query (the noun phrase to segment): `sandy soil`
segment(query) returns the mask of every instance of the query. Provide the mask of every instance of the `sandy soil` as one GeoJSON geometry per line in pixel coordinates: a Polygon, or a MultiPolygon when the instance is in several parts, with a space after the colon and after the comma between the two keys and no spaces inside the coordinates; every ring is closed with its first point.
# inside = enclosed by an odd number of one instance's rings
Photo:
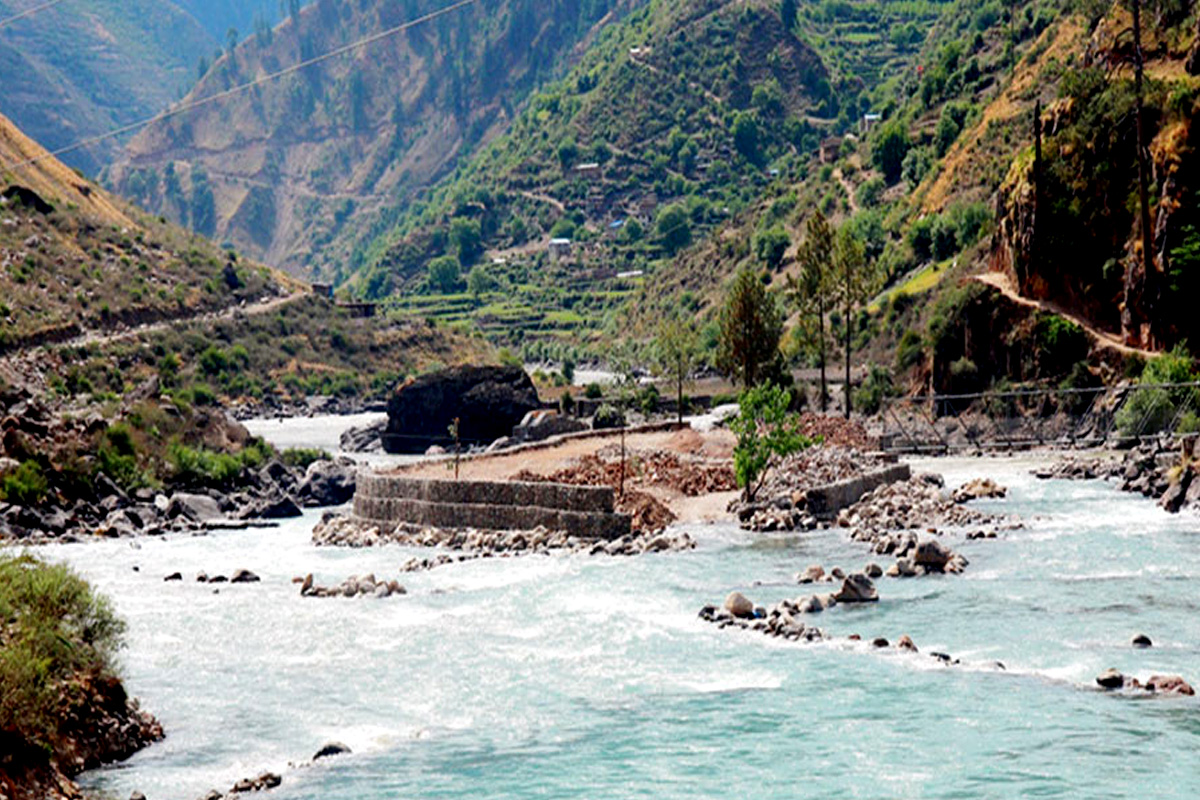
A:
{"type": "MultiPolygon", "coordinates": [[[[503,481],[524,470],[540,475],[550,475],[576,463],[582,458],[619,443],[619,434],[566,441],[556,446],[519,452],[484,455],[461,461],[460,478],[466,480],[503,481]]],[[[680,431],[633,434],[626,436],[626,446],[629,451],[664,451],[719,460],[732,459],[734,436],[727,429],[701,433],[688,428],[680,431]]],[[[720,492],[697,497],[688,497],[661,486],[637,486],[639,490],[651,494],[668,506],[681,522],[688,523],[725,520],[731,518],[725,509],[737,492],[720,492]]],[[[417,477],[449,479],[452,475],[452,464],[445,461],[421,463],[398,471],[417,477]]]]}

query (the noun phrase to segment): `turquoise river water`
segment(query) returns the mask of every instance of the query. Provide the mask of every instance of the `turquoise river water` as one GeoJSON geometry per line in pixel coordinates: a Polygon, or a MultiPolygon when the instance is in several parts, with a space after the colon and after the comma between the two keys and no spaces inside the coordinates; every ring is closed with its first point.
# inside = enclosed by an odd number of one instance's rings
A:
{"type": "Polygon", "coordinates": [[[726,525],[691,527],[700,547],[695,552],[626,559],[554,557],[477,561],[401,577],[410,594],[387,600],[302,600],[290,578],[312,571],[326,585],[357,573],[393,577],[412,551],[316,549],[308,541],[317,513],[270,530],[57,547],[41,552],[72,565],[113,598],[130,627],[123,665],[128,687],[162,720],[169,737],[124,764],[83,776],[86,787],[122,799],[139,790],[152,800],[187,800],[269,769],[285,777],[275,799],[370,800],[389,798],[1195,798],[1200,791],[1200,701],[1108,695],[1092,689],[1093,676],[1111,666],[1144,679],[1154,673],[1177,673],[1200,681],[1200,525],[1101,483],[1038,482],[1028,475],[1030,460],[946,460],[918,465],[945,473],[950,484],[985,474],[1011,487],[1009,498],[979,507],[1021,515],[1027,526],[992,541],[949,540],[972,561],[966,575],[878,582],[882,601],[868,607],[836,607],[815,620],[840,641],[815,645],[790,643],[703,623],[696,612],[736,588],[762,604],[802,594],[792,575],[812,563],[860,568],[870,556],[838,530],[796,536],[750,535],[726,525]],[[853,632],[866,637],[912,635],[922,655],[876,652],[843,639],[853,632]],[[197,571],[228,574],[238,567],[258,572],[261,584],[214,588],[190,581],[197,571]],[[354,754],[294,768],[331,739],[351,746],[354,754]],[[945,650],[965,663],[947,669],[924,654],[945,650]],[[1156,647],[1134,651],[1128,641],[1142,631],[1156,647]],[[179,570],[188,580],[164,584],[163,575],[179,570]]]}

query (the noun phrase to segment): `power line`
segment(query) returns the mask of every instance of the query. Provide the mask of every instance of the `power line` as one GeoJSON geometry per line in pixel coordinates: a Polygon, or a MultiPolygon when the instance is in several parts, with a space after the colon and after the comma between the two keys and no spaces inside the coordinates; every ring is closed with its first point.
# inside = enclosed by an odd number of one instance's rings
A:
{"type": "Polygon", "coordinates": [[[146,119],[117,128],[106,133],[86,138],[75,143],[14,164],[4,165],[0,168],[11,170],[29,166],[49,158],[57,157],[136,130],[183,113],[230,97],[265,83],[296,72],[390,37],[473,4],[479,0],[459,0],[450,5],[399,25],[278,71],[199,99],[166,110],[146,119]]]}
{"type": "Polygon", "coordinates": [[[50,0],[42,4],[17,13],[5,18],[0,19],[0,29],[14,22],[55,6],[66,0],[50,0]]]}

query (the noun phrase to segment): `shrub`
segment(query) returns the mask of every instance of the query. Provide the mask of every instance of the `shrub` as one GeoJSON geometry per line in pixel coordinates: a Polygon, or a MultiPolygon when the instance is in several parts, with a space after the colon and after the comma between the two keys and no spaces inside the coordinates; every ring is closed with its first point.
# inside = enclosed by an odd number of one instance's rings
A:
{"type": "Polygon", "coordinates": [[[636,400],[639,408],[643,413],[648,416],[658,411],[660,401],[660,396],[657,388],[653,385],[647,385],[638,392],[636,400]]]}
{"type": "Polygon", "coordinates": [[[290,448],[280,453],[280,460],[287,466],[298,469],[305,470],[313,463],[332,458],[326,451],[316,448],[290,448]]]}
{"type": "Polygon", "coordinates": [[[19,468],[13,473],[4,477],[3,481],[0,485],[0,493],[7,502],[23,506],[31,506],[40,504],[45,498],[49,491],[49,485],[40,465],[36,461],[28,460],[20,464],[19,468]]]}
{"type": "Polygon", "coordinates": [[[603,396],[603,390],[599,383],[592,382],[585,387],[585,398],[593,400],[601,399],[603,396]]]}
{"type": "Polygon", "coordinates": [[[626,422],[624,414],[617,408],[608,404],[603,404],[597,410],[593,420],[592,426],[594,430],[620,428],[625,426],[626,422]]]}
{"type": "Polygon", "coordinates": [[[75,678],[82,672],[110,673],[125,627],[115,616],[108,601],[94,594],[88,585],[66,567],[48,565],[31,556],[0,554],[0,620],[4,620],[4,643],[0,655],[0,730],[49,751],[63,722],[62,705],[79,688],[75,678]]]}
{"type": "Polygon", "coordinates": [[[1133,387],[1131,396],[1115,415],[1115,421],[1121,432],[1127,435],[1149,435],[1166,429],[1175,419],[1180,408],[1197,406],[1200,395],[1193,386],[1185,385],[1197,380],[1194,362],[1186,350],[1186,346],[1181,344],[1169,353],[1156,357],[1146,363],[1140,378],[1140,384],[1176,384],[1172,388],[1152,387],[1133,387]]]}
{"type": "Polygon", "coordinates": [[[979,374],[976,364],[968,358],[964,357],[950,363],[950,390],[955,393],[969,393],[977,390],[979,374]]]}
{"type": "Polygon", "coordinates": [[[872,415],[880,412],[884,399],[897,395],[893,382],[891,374],[886,368],[879,365],[872,365],[861,386],[854,391],[853,399],[855,407],[861,412],[868,415],[872,415]]]}
{"type": "Polygon", "coordinates": [[[903,371],[908,370],[920,363],[924,356],[924,340],[916,330],[908,329],[902,334],[896,349],[896,361],[897,371],[903,371]]]}
{"type": "Polygon", "coordinates": [[[132,436],[132,432],[126,425],[118,423],[110,426],[103,435],[97,453],[97,463],[99,472],[103,473],[127,491],[146,485],[149,477],[139,468],[137,450],[132,436]]]}

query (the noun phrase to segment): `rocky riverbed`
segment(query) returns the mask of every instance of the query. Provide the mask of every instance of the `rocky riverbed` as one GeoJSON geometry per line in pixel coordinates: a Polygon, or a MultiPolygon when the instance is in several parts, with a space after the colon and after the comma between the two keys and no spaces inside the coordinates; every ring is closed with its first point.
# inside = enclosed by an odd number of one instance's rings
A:
{"type": "Polygon", "coordinates": [[[357,520],[349,516],[328,515],[313,531],[312,540],[315,545],[360,548],[391,544],[414,547],[438,548],[462,554],[456,557],[446,555],[407,564],[404,571],[428,569],[457,561],[469,560],[466,556],[480,558],[559,553],[617,556],[628,556],[695,549],[695,541],[686,533],[658,532],[636,533],[610,541],[587,540],[543,528],[527,531],[450,530],[401,524],[391,528],[384,528],[357,520]]]}
{"type": "MultiPolygon", "coordinates": [[[[197,534],[212,530],[244,527],[299,516],[303,509],[342,505],[353,498],[358,467],[348,459],[316,461],[302,471],[274,460],[255,472],[244,474],[236,488],[228,491],[204,488],[163,491],[147,487],[127,493],[101,472],[92,483],[92,495],[71,497],[56,493],[48,495],[44,502],[36,506],[0,503],[0,542],[26,544],[69,543],[98,538],[127,538],[178,533],[197,534]]],[[[17,466],[0,459],[0,474],[17,466]]]]}

